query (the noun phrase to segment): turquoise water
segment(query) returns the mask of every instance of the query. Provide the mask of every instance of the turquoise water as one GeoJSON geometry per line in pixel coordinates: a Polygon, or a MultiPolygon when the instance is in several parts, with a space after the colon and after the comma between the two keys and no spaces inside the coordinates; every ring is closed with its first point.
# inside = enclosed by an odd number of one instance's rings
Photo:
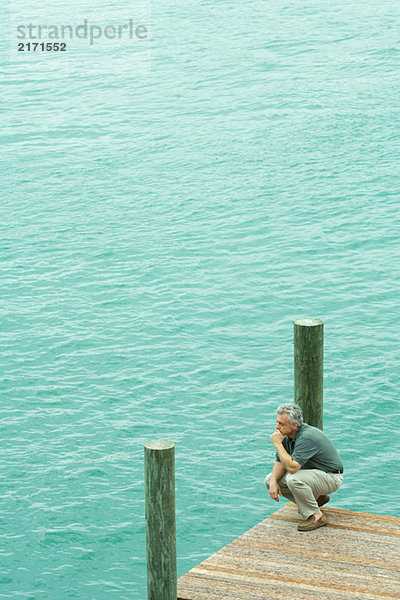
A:
{"type": "Polygon", "coordinates": [[[38,6],[25,0],[8,8],[6,36],[2,36],[3,61],[1,248],[1,532],[0,598],[39,600],[137,600],[145,598],[143,443],[161,437],[176,442],[178,569],[181,574],[278,508],[267,496],[263,481],[275,454],[268,439],[274,425],[276,405],[293,397],[292,320],[306,315],[325,320],[325,429],[340,451],[346,469],[344,485],[333,497],[336,507],[400,516],[398,497],[399,335],[399,155],[398,118],[399,4],[385,0],[376,5],[360,0],[346,2],[252,1],[238,5],[219,0],[145,4],[128,11],[122,3],[38,6]],[[137,16],[150,27],[145,41],[71,41],[67,55],[16,53],[16,25],[29,22],[120,23],[137,16]]]}

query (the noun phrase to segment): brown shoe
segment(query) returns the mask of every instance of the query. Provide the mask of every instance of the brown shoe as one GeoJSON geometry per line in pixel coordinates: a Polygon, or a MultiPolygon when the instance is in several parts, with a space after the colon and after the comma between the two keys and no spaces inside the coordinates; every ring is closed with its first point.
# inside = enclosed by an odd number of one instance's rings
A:
{"type": "Polygon", "coordinates": [[[326,495],[320,495],[316,500],[319,507],[324,505],[329,502],[330,498],[330,496],[326,495]]]}
{"type": "Polygon", "coordinates": [[[310,531],[316,529],[325,525],[327,525],[328,521],[325,515],[324,515],[318,520],[315,519],[314,515],[311,515],[308,519],[303,521],[298,524],[298,530],[301,531],[310,531]]]}

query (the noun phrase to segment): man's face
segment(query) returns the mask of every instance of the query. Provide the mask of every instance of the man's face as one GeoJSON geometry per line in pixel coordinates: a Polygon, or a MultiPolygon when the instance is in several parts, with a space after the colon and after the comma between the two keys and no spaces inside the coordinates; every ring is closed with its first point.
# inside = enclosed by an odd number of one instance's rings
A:
{"type": "Polygon", "coordinates": [[[284,413],[277,416],[276,422],[277,422],[276,430],[278,430],[282,435],[290,437],[294,436],[298,428],[298,422],[293,423],[289,423],[288,414],[284,413]]]}

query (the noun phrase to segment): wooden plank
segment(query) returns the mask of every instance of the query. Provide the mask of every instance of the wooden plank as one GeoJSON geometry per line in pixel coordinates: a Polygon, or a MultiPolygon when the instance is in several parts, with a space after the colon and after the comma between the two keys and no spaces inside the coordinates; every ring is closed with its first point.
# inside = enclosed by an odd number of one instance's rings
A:
{"type": "Polygon", "coordinates": [[[310,600],[314,599],[335,600],[389,600],[400,599],[400,518],[323,507],[329,521],[327,526],[311,532],[299,532],[296,526],[300,518],[295,504],[289,503],[178,579],[178,600],[310,600]]]}

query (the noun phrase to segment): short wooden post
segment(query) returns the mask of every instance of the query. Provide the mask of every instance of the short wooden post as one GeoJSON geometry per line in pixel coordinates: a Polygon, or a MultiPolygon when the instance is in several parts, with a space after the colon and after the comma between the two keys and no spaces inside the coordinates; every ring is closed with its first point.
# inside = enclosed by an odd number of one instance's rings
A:
{"type": "Polygon", "coordinates": [[[300,405],[303,413],[304,421],[310,425],[323,429],[323,321],[316,319],[309,319],[305,318],[294,321],[294,402],[300,405]]]}
{"type": "Polygon", "coordinates": [[[177,600],[176,530],[175,507],[175,447],[173,443],[161,440],[147,442],[144,447],[145,481],[146,545],[147,571],[147,600],[177,600]]]}

